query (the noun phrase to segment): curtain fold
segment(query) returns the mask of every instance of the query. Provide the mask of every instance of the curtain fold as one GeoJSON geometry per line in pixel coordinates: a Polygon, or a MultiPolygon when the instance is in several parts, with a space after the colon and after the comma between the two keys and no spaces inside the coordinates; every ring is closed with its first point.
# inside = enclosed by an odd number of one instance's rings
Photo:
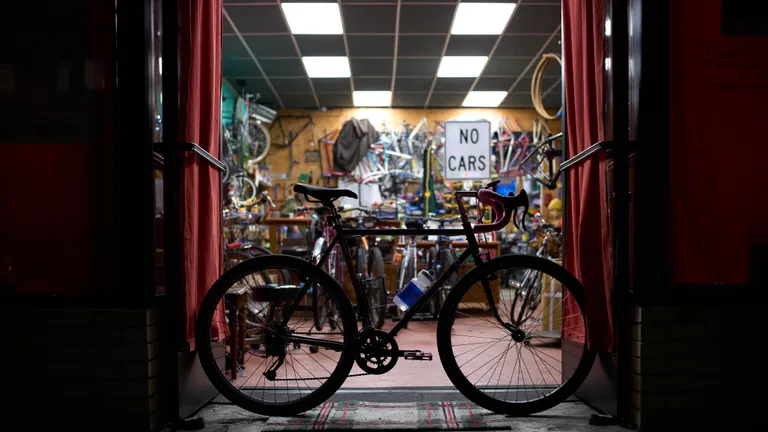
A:
{"type": "MultiPolygon", "coordinates": [[[[179,55],[180,59],[179,110],[180,135],[183,141],[195,143],[218,158],[221,114],[221,74],[222,0],[181,0],[179,4],[179,55]]],[[[194,350],[195,323],[199,306],[208,290],[222,272],[221,204],[220,176],[215,168],[195,154],[188,153],[185,157],[184,204],[184,235],[185,299],[187,339],[194,350]]],[[[222,324],[220,328],[213,328],[214,335],[226,334],[226,326],[222,324]]],[[[213,321],[223,323],[223,316],[213,321]]]]}
{"type": "MultiPolygon", "coordinates": [[[[572,168],[568,177],[565,207],[566,217],[566,268],[581,281],[585,288],[585,316],[589,319],[587,339],[590,348],[600,351],[612,351],[614,342],[610,297],[612,283],[609,220],[609,204],[607,198],[605,160],[604,152],[572,168]]],[[[604,138],[603,106],[603,50],[605,15],[605,0],[563,0],[563,54],[566,88],[568,155],[573,156],[604,138]]],[[[566,318],[574,314],[575,305],[564,300],[566,318]]],[[[578,324],[571,318],[564,321],[564,329],[578,324]]],[[[565,335],[571,338],[583,335],[565,335]]]]}

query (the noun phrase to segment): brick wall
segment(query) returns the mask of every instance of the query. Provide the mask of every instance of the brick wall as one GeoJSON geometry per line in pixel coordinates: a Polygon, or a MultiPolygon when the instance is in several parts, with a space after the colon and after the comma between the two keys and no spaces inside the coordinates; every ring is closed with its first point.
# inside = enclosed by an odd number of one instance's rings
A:
{"type": "MultiPolygon", "coordinates": [[[[641,431],[664,430],[685,427],[724,427],[730,430],[736,425],[763,424],[764,420],[758,418],[767,407],[760,408],[765,381],[765,317],[768,312],[742,304],[732,304],[725,296],[720,304],[677,306],[648,306],[635,308],[632,336],[633,422],[641,431]]],[[[723,295],[736,295],[723,290],[723,295]]]]}
{"type": "Polygon", "coordinates": [[[159,347],[156,317],[154,310],[38,310],[10,312],[5,328],[12,342],[3,350],[5,359],[11,366],[11,388],[4,391],[14,407],[12,413],[31,424],[66,427],[75,430],[102,430],[139,432],[157,430],[160,426],[159,360],[158,351],[159,347]]]}

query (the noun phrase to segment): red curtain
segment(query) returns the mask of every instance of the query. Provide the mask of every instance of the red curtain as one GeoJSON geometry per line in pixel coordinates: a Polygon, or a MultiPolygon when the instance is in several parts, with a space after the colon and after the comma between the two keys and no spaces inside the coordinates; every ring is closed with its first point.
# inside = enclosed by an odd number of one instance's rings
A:
{"type": "MultiPolygon", "coordinates": [[[[195,143],[217,158],[219,154],[221,87],[222,0],[186,0],[180,2],[179,51],[180,59],[180,125],[182,140],[195,143]]],[[[220,275],[222,270],[221,255],[222,251],[220,177],[216,169],[195,154],[187,154],[185,163],[184,208],[184,258],[187,334],[190,345],[194,350],[195,323],[198,309],[208,289],[220,275]]]]}
{"type": "Polygon", "coordinates": [[[723,7],[736,7],[721,0],[678,0],[670,3],[670,169],[669,174],[670,196],[670,254],[674,259],[671,269],[673,283],[700,284],[743,284],[748,282],[750,270],[755,271],[766,263],[751,263],[755,247],[766,244],[768,236],[766,217],[764,164],[768,157],[768,141],[761,127],[765,122],[768,68],[768,37],[748,37],[746,21],[764,16],[742,8],[736,17],[723,16],[723,7]],[[737,18],[736,23],[729,23],[730,18],[737,18]]]}
{"type": "MultiPolygon", "coordinates": [[[[604,154],[591,158],[571,170],[567,181],[566,209],[566,266],[585,286],[585,315],[589,318],[587,339],[590,347],[600,351],[611,351],[613,347],[613,331],[610,300],[610,292],[612,284],[609,225],[604,154]]],[[[566,85],[568,154],[572,156],[603,139],[603,50],[605,15],[605,0],[564,0],[563,5],[563,30],[564,64],[566,85]]],[[[565,300],[565,317],[574,315],[575,305],[565,300]]],[[[580,324],[571,319],[565,321],[564,327],[568,329],[580,324]]],[[[565,334],[570,338],[583,335],[565,334]]]]}

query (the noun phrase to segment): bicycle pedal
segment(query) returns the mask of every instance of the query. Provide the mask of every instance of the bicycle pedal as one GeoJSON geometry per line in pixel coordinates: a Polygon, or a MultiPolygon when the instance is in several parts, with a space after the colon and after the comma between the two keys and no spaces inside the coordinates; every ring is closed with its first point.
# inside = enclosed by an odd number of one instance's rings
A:
{"type": "Polygon", "coordinates": [[[406,352],[404,355],[404,360],[429,361],[432,361],[433,358],[432,353],[416,351],[411,352],[406,352]]]}

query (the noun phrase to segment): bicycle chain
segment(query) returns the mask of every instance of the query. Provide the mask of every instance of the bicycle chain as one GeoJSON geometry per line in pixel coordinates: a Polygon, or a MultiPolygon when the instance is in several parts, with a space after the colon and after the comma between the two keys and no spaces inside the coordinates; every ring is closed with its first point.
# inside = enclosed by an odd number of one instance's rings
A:
{"type": "MultiPolygon", "coordinates": [[[[272,381],[312,381],[316,380],[329,379],[330,376],[326,377],[299,378],[289,379],[291,378],[277,378],[272,381]]],[[[295,332],[291,334],[312,335],[344,335],[344,333],[326,332],[295,332]]],[[[357,374],[351,374],[346,377],[349,378],[371,375],[370,373],[361,373],[357,374]]]]}
{"type": "MultiPolygon", "coordinates": [[[[301,378],[297,378],[293,379],[285,378],[277,378],[272,381],[311,381],[331,378],[329,377],[323,377],[301,378]]],[[[371,375],[368,373],[362,373],[358,374],[352,374],[347,376],[347,378],[358,377],[362,376],[371,375]]]]}
{"type": "Polygon", "coordinates": [[[297,335],[344,335],[344,333],[328,332],[293,332],[290,334],[297,335]]]}

